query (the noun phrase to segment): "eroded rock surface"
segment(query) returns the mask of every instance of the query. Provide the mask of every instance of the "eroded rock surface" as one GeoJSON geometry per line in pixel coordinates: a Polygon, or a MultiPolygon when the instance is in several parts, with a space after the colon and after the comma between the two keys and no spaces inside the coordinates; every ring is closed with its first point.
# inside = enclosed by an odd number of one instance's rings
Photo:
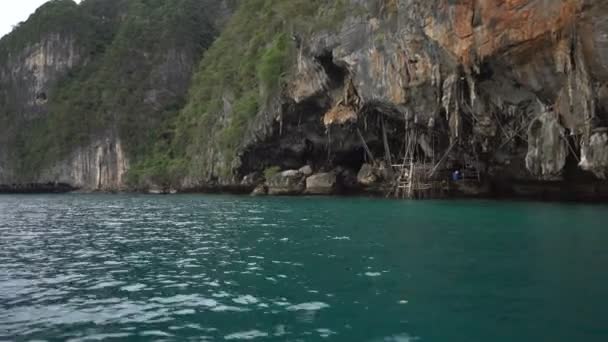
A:
{"type": "Polygon", "coordinates": [[[268,188],[268,194],[273,195],[297,195],[303,193],[305,189],[305,184],[304,175],[300,172],[296,170],[287,170],[274,175],[265,181],[268,188]]]}
{"type": "MultiPolygon", "coordinates": [[[[332,25],[313,25],[304,31],[296,20],[289,21],[289,68],[280,78],[280,88],[260,91],[266,95],[254,112],[235,118],[235,91],[226,86],[212,111],[192,114],[217,118],[217,130],[225,129],[236,119],[245,132],[227,148],[199,122],[182,140],[200,145],[186,146],[188,171],[175,182],[185,189],[244,185],[253,189],[260,180],[249,177],[275,165],[285,171],[266,180],[269,194],[296,194],[304,192],[312,170],[328,175],[327,171],[340,169],[334,182],[372,188],[395,180],[395,170],[411,163],[432,165],[432,176],[448,180],[451,170],[473,168],[482,180],[499,185],[491,188],[519,188],[520,183],[557,187],[562,184],[604,184],[608,173],[608,46],[608,2],[596,0],[370,0],[346,0],[340,16],[332,16],[332,25]]],[[[20,63],[2,71],[2,80],[17,72],[27,80],[20,103],[44,110],[46,84],[59,77],[85,61],[69,37],[50,37],[21,51],[20,63]]],[[[78,147],[89,152],[76,152],[61,166],[42,173],[44,180],[64,180],[76,184],[88,184],[100,189],[122,185],[130,157],[119,151],[115,131],[93,139],[95,147],[78,147]],[[104,167],[93,165],[102,159],[104,167]]],[[[168,49],[153,70],[144,97],[145,108],[162,111],[174,94],[185,92],[195,57],[177,49],[168,49]],[[153,87],[170,82],[173,87],[153,87]]],[[[9,153],[0,149],[0,179],[14,179],[14,172],[4,161],[9,153]]],[[[319,6],[315,18],[325,18],[332,1],[319,6]]],[[[172,126],[162,133],[171,141],[172,126]]],[[[317,177],[327,185],[334,181],[317,177]]]]}
{"type": "Polygon", "coordinates": [[[526,167],[532,174],[540,178],[549,180],[559,178],[566,163],[567,147],[566,145],[565,130],[558,122],[558,117],[555,113],[545,112],[531,122],[528,133],[528,152],[526,158],[526,167]]]}
{"type": "MultiPolygon", "coordinates": [[[[370,159],[395,164],[403,164],[408,131],[416,131],[415,163],[436,163],[442,159],[440,173],[474,164],[485,180],[501,183],[560,181],[573,183],[604,179],[606,175],[607,134],[601,128],[608,126],[608,19],[608,3],[588,0],[533,0],[501,1],[497,0],[431,1],[412,0],[352,2],[351,6],[363,8],[363,14],[353,11],[338,28],[302,38],[298,46],[298,60],[284,102],[294,104],[262,115],[281,117],[281,133],[270,120],[265,129],[258,129],[257,139],[246,145],[241,170],[255,169],[251,156],[264,157],[271,145],[279,146],[284,160],[311,161],[328,169],[340,166],[359,173],[359,183],[368,187],[383,178],[370,168],[370,159]],[[306,146],[293,155],[286,146],[306,146]]],[[[272,160],[272,164],[280,165],[280,160],[272,160]]]]}
{"type": "Polygon", "coordinates": [[[316,174],[311,176],[306,179],[306,189],[304,193],[314,195],[328,195],[334,193],[337,189],[337,175],[333,172],[329,172],[327,173],[322,173],[316,174]]]}
{"type": "Polygon", "coordinates": [[[608,174],[608,134],[604,132],[600,133],[596,133],[592,135],[588,146],[582,146],[582,159],[579,165],[583,169],[592,172],[597,177],[603,180],[605,180],[608,174]]]}
{"type": "Polygon", "coordinates": [[[52,167],[39,176],[37,183],[58,182],[60,183],[71,184],[74,188],[98,191],[116,191],[125,190],[125,177],[129,166],[129,162],[124,150],[122,143],[118,140],[108,138],[96,141],[86,147],[81,148],[74,152],[65,160],[59,161],[52,167]]]}

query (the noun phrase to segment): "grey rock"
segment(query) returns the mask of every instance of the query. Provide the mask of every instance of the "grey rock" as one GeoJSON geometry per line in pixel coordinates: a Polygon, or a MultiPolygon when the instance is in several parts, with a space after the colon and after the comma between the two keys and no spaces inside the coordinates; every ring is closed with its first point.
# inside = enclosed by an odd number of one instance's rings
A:
{"type": "Polygon", "coordinates": [[[300,172],[305,176],[311,176],[313,174],[313,170],[311,166],[307,165],[299,169],[300,172]]]}
{"type": "Polygon", "coordinates": [[[252,172],[244,177],[242,181],[241,180],[241,185],[246,186],[252,186],[257,185],[263,182],[264,178],[262,174],[259,172],[252,172]]]}
{"type": "Polygon", "coordinates": [[[306,194],[317,195],[328,195],[334,193],[336,189],[337,183],[337,176],[333,171],[328,173],[322,173],[316,174],[311,176],[306,179],[306,194]]]}
{"type": "Polygon", "coordinates": [[[581,161],[579,165],[583,170],[590,171],[597,177],[601,179],[606,179],[608,174],[608,133],[596,133],[591,136],[589,145],[581,147],[581,161]]]}
{"type": "Polygon", "coordinates": [[[277,174],[273,176],[266,180],[266,185],[268,188],[268,195],[297,195],[303,193],[305,189],[304,175],[300,171],[296,170],[288,170],[277,174]]]}
{"type": "Polygon", "coordinates": [[[357,175],[357,179],[358,183],[364,186],[371,186],[377,183],[380,179],[377,173],[377,169],[370,164],[363,164],[360,170],[357,175]]]}
{"type": "Polygon", "coordinates": [[[268,194],[268,187],[265,185],[260,185],[256,187],[251,194],[251,196],[264,196],[268,194]]]}
{"type": "Polygon", "coordinates": [[[559,124],[558,117],[555,113],[547,111],[543,113],[531,123],[528,133],[528,152],[525,159],[526,167],[533,175],[546,180],[552,180],[559,179],[566,164],[567,150],[566,142],[563,137],[565,129],[559,124]]]}

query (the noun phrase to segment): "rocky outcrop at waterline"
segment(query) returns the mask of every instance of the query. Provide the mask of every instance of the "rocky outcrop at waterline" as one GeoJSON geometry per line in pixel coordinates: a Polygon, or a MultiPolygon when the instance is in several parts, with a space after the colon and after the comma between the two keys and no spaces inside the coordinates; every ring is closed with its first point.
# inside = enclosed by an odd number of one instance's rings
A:
{"type": "MultiPolygon", "coordinates": [[[[240,3],[197,69],[180,68],[179,76],[194,72],[189,94],[176,110],[144,129],[153,139],[150,149],[133,149],[143,141],[129,141],[128,134],[107,130],[109,138],[118,137],[124,156],[101,158],[104,169],[84,178],[95,180],[98,174],[110,172],[106,188],[174,191],[235,191],[262,194],[326,194],[364,192],[383,194],[412,194],[420,190],[443,196],[459,194],[475,196],[544,194],[555,197],[558,189],[579,196],[602,197],[608,174],[608,35],[608,5],[598,0],[514,1],[484,0],[376,0],[264,2],[249,0],[240,3]],[[464,179],[453,178],[457,169],[464,179]]],[[[152,118],[165,112],[165,95],[182,92],[189,77],[183,77],[180,88],[148,92],[144,99],[155,98],[152,118]]],[[[192,64],[192,55],[166,60],[161,70],[171,70],[182,59],[192,64]]],[[[75,181],[60,175],[70,172],[63,168],[47,180],[75,181]]],[[[12,173],[10,163],[3,163],[0,169],[6,176],[12,173]]],[[[97,137],[71,151],[77,151],[99,141],[97,137]]]]}
{"type": "Polygon", "coordinates": [[[18,184],[0,185],[0,194],[42,194],[66,193],[75,191],[77,189],[68,184],[60,183],[29,183],[27,184],[21,183],[18,184]]]}

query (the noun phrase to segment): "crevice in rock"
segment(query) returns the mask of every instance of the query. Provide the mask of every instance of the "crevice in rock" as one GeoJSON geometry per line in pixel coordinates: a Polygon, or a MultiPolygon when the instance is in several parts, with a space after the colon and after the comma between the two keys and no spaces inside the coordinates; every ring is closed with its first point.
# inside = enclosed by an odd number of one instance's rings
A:
{"type": "Polygon", "coordinates": [[[317,62],[322,66],[330,81],[329,86],[330,89],[335,89],[340,87],[344,85],[349,71],[345,68],[335,63],[333,54],[334,53],[330,50],[316,57],[317,62]]]}

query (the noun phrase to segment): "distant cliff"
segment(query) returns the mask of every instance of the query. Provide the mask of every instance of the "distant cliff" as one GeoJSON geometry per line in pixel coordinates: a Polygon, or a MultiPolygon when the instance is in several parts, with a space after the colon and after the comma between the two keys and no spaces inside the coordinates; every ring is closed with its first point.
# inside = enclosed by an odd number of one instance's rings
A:
{"type": "Polygon", "coordinates": [[[88,190],[126,190],[126,175],[130,164],[152,151],[157,135],[185,103],[187,92],[193,72],[206,48],[212,43],[231,10],[227,1],[174,0],[168,1],[110,0],[85,0],[79,5],[70,0],[53,0],[42,6],[29,19],[0,41],[0,184],[18,188],[36,188],[36,184],[60,183],[88,190]]]}
{"type": "Polygon", "coordinates": [[[109,190],[206,191],[222,189],[279,193],[324,192],[389,188],[397,178],[391,165],[409,163],[434,165],[433,175],[458,169],[474,171],[480,184],[472,193],[577,193],[587,197],[608,196],[608,59],[608,4],[598,0],[461,0],[288,1],[246,0],[234,3],[190,1],[85,1],[78,6],[68,1],[52,1],[0,43],[1,86],[0,184],[65,183],[76,188],[109,190]]]}

